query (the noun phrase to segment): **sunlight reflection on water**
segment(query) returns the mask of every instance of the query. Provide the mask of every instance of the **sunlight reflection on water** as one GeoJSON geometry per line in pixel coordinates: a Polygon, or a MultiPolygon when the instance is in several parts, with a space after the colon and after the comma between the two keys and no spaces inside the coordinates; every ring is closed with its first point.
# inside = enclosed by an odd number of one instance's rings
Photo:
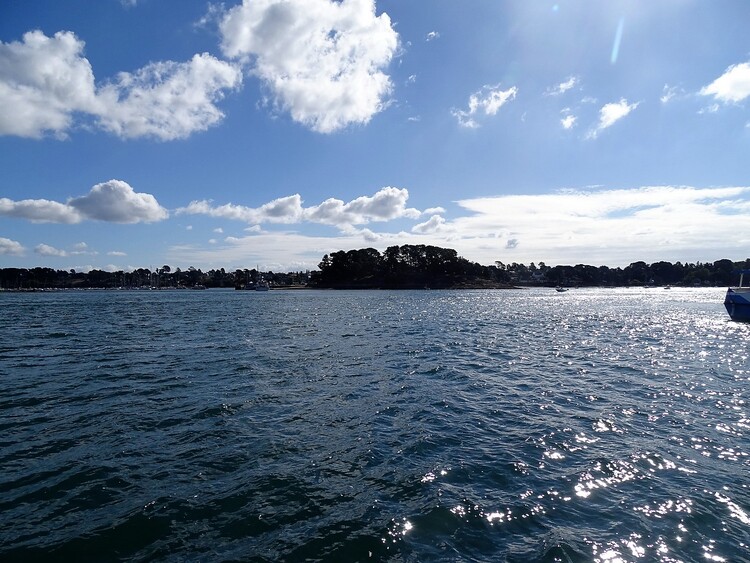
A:
{"type": "Polygon", "coordinates": [[[644,289],[500,290],[496,291],[362,292],[183,292],[4,295],[0,331],[17,335],[0,347],[0,372],[12,375],[0,391],[0,412],[6,437],[0,442],[2,509],[10,525],[0,530],[0,554],[14,559],[74,557],[82,551],[106,560],[111,549],[135,559],[378,560],[598,561],[740,559],[747,553],[750,462],[747,439],[748,326],[727,321],[720,289],[644,289]]]}

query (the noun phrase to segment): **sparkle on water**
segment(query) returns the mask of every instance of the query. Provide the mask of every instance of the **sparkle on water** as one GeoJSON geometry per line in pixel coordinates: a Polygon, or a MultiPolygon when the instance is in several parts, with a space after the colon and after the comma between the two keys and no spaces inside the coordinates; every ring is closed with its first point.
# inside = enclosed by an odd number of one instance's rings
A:
{"type": "Polygon", "coordinates": [[[97,292],[1,295],[0,392],[0,511],[0,557],[6,560],[52,559],[273,560],[524,561],[736,561],[748,556],[750,532],[748,374],[748,325],[730,322],[721,304],[724,289],[673,289],[667,292],[657,289],[576,289],[560,294],[553,290],[378,292],[97,292]]]}

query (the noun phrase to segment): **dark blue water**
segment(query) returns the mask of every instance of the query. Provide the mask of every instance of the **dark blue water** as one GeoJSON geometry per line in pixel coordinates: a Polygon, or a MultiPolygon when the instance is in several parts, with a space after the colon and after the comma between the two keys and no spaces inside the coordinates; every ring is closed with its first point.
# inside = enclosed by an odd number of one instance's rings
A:
{"type": "Polygon", "coordinates": [[[150,561],[747,561],[750,551],[749,326],[730,322],[722,306],[723,289],[625,290],[553,290],[377,292],[294,291],[250,292],[216,291],[0,293],[0,560],[150,561]]]}

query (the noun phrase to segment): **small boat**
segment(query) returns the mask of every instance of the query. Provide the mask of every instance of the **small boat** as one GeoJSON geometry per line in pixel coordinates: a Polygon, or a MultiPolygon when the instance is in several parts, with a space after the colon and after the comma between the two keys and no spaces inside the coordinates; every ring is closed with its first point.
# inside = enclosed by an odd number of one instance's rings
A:
{"type": "Polygon", "coordinates": [[[263,278],[259,279],[255,286],[255,291],[269,291],[270,287],[269,283],[265,280],[263,278]]]}
{"type": "Polygon", "coordinates": [[[739,270],[740,278],[739,285],[735,287],[729,287],[726,294],[724,304],[727,311],[730,317],[733,321],[750,322],[750,285],[746,286],[743,285],[743,276],[750,273],[750,269],[739,270]]]}
{"type": "Polygon", "coordinates": [[[568,290],[568,288],[563,287],[559,286],[555,288],[557,292],[567,292],[568,290]]]}

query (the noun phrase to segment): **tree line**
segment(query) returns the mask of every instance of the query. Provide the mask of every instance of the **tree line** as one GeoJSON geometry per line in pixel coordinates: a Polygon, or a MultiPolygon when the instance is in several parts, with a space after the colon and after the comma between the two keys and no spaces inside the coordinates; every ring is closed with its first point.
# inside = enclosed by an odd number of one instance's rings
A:
{"type": "Polygon", "coordinates": [[[319,266],[319,272],[313,272],[312,283],[318,287],[349,288],[371,287],[396,288],[499,287],[514,285],[640,286],[655,285],[701,285],[728,286],[736,283],[736,270],[750,268],[750,258],[739,262],[723,259],[708,263],[673,263],[662,261],[648,264],[640,260],[625,267],[592,266],[583,264],[548,266],[542,262],[526,265],[517,263],[505,264],[498,260],[492,265],[484,266],[460,257],[455,250],[423,245],[390,246],[383,254],[372,248],[337,252],[324,256],[319,266]]]}
{"type": "Polygon", "coordinates": [[[206,271],[191,266],[187,270],[173,269],[168,265],[152,270],[143,267],[129,272],[121,271],[106,271],[95,269],[85,272],[72,270],[58,270],[44,267],[26,268],[0,268],[0,289],[108,289],[122,288],[127,289],[160,289],[223,288],[241,287],[258,280],[261,276],[272,285],[279,287],[307,285],[309,278],[309,272],[292,272],[286,273],[260,272],[255,269],[238,269],[234,271],[227,271],[223,268],[206,271]]]}
{"type": "Polygon", "coordinates": [[[129,272],[93,270],[86,272],[39,267],[33,268],[0,268],[0,289],[133,288],[147,288],[242,287],[255,282],[261,277],[273,287],[304,286],[322,288],[417,288],[508,287],[519,285],[614,286],[681,285],[688,286],[728,286],[737,283],[737,269],[750,269],[750,258],[743,261],[724,259],[706,263],[634,262],[623,268],[580,264],[549,266],[542,262],[528,264],[496,262],[487,266],[472,262],[458,255],[455,250],[426,245],[390,246],[382,253],[373,248],[334,252],[323,256],[318,271],[281,273],[260,272],[255,269],[212,269],[206,272],[191,266],[187,270],[173,269],[168,265],[152,270],[141,268],[129,272]]]}

